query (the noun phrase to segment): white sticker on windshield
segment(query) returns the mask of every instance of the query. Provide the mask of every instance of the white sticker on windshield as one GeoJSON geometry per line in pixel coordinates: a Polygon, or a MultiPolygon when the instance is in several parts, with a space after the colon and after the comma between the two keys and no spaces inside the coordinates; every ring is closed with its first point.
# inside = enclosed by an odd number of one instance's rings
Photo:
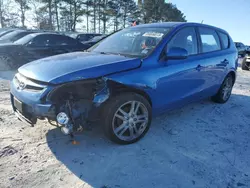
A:
{"type": "Polygon", "coordinates": [[[164,34],[163,33],[153,32],[147,32],[142,35],[145,37],[150,37],[161,38],[164,34]]]}

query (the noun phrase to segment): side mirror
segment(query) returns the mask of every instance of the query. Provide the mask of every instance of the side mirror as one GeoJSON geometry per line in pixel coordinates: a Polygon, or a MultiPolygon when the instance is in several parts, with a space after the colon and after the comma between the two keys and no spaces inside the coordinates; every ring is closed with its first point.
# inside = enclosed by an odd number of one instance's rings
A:
{"type": "Polygon", "coordinates": [[[168,50],[166,48],[166,51],[165,49],[166,59],[178,60],[179,59],[186,59],[188,57],[188,53],[186,49],[177,47],[173,47],[168,50]]]}

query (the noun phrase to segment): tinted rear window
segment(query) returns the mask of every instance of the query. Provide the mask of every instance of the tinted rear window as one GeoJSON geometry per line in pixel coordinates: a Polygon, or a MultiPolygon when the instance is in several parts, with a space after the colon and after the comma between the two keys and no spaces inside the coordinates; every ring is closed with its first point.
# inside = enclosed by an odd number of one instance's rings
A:
{"type": "Polygon", "coordinates": [[[220,32],[218,32],[221,40],[222,45],[222,49],[226,49],[229,48],[229,38],[227,34],[220,32]]]}
{"type": "Polygon", "coordinates": [[[71,38],[67,36],[59,35],[55,35],[53,36],[52,36],[49,44],[52,46],[57,46],[72,45],[76,45],[77,43],[77,41],[76,40],[71,38]]]}

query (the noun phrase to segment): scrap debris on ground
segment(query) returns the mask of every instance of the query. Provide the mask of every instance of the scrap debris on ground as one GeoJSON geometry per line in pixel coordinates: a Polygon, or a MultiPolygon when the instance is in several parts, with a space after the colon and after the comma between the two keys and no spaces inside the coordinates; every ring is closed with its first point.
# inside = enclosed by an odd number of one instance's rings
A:
{"type": "Polygon", "coordinates": [[[214,187],[223,188],[250,187],[250,100],[250,72],[239,70],[237,80],[230,100],[224,105],[216,104],[206,100],[186,106],[180,109],[166,113],[154,119],[150,131],[140,142],[126,146],[121,146],[111,143],[104,137],[101,127],[93,124],[93,129],[76,135],[77,145],[72,144],[69,137],[63,136],[58,128],[41,121],[33,128],[17,120],[12,111],[9,98],[9,82],[5,79],[10,79],[12,74],[0,73],[0,187],[22,187],[27,188],[60,187],[98,187],[116,188],[141,187],[161,187],[165,188],[190,187],[214,187]]]}

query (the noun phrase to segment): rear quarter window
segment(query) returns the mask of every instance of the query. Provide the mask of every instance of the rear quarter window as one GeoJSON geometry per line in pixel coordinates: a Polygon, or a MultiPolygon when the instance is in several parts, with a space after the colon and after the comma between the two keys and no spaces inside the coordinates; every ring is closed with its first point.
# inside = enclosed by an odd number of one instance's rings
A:
{"type": "Polygon", "coordinates": [[[229,38],[227,34],[220,32],[218,32],[219,36],[221,40],[222,45],[222,49],[226,49],[229,48],[230,44],[229,42],[229,38]]]}

